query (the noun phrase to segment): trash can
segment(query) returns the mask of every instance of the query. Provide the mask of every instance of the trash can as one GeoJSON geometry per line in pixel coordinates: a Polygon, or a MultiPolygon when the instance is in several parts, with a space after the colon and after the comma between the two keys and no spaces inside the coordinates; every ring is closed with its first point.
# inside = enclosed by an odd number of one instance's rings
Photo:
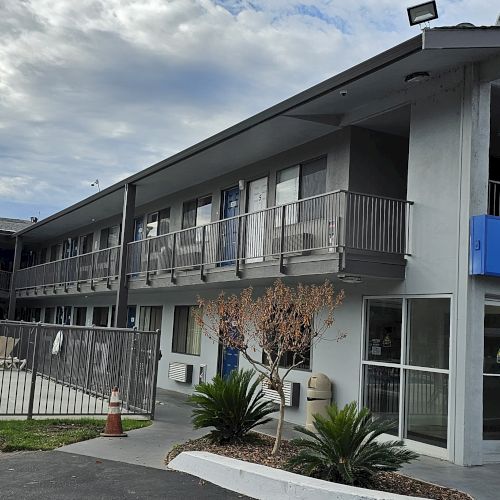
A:
{"type": "Polygon", "coordinates": [[[328,377],[324,373],[312,374],[308,381],[307,396],[307,404],[306,429],[314,431],[313,423],[314,419],[313,416],[316,414],[326,415],[326,407],[330,404],[332,397],[332,384],[328,377]]]}

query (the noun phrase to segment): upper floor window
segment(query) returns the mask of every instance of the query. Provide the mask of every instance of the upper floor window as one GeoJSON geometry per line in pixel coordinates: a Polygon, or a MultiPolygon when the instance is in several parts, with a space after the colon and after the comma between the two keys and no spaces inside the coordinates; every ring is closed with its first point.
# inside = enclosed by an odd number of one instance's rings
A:
{"type": "Polygon", "coordinates": [[[182,229],[184,229],[207,224],[211,221],[212,203],[212,195],[202,197],[185,202],[183,203],[182,225],[182,229]]]}
{"type": "Polygon", "coordinates": [[[302,199],[322,194],[326,192],[326,156],[318,159],[313,160],[291,167],[281,170],[277,173],[276,196],[276,204],[279,205],[290,203],[302,199]]]}
{"type": "Polygon", "coordinates": [[[116,225],[106,228],[102,229],[100,235],[100,244],[99,248],[102,249],[118,246],[120,244],[120,240],[121,234],[120,236],[121,229],[120,225],[116,225]]]}

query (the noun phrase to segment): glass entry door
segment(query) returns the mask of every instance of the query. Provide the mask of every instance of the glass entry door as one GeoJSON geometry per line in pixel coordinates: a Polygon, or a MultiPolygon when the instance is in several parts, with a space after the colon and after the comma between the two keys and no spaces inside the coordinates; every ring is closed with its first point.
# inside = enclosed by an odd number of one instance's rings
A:
{"type": "Polygon", "coordinates": [[[450,298],[381,298],[366,300],[366,323],[363,365],[363,405],[371,409],[374,414],[391,421],[394,425],[391,434],[399,437],[444,448],[447,448],[448,420],[450,308],[450,298]]]}

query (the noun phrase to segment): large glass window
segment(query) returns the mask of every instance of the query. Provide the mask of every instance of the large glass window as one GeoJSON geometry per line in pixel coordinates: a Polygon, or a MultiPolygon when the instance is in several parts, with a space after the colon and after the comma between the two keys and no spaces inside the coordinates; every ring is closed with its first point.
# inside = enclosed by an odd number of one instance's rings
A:
{"type": "Polygon", "coordinates": [[[399,363],[401,358],[402,305],[402,299],[376,299],[368,301],[368,322],[366,354],[365,359],[383,362],[399,363]]]}
{"type": "Polygon", "coordinates": [[[448,419],[450,312],[450,300],[446,298],[378,298],[366,301],[365,347],[363,365],[363,404],[372,410],[375,415],[385,418],[394,423],[393,434],[398,436],[441,447],[447,447],[448,419]]]}
{"type": "Polygon", "coordinates": [[[176,306],[174,312],[174,320],[172,340],[172,352],[181,354],[200,355],[201,349],[201,327],[196,321],[196,313],[198,309],[198,306],[176,306]]]}
{"type": "Polygon", "coordinates": [[[408,327],[408,363],[415,366],[447,369],[449,365],[449,348],[450,322],[449,299],[444,298],[442,299],[437,298],[433,299],[410,299],[409,304],[410,312],[409,317],[410,319],[408,327]]]}
{"type": "Polygon", "coordinates": [[[500,304],[498,305],[486,305],[485,309],[484,324],[484,351],[483,374],[483,439],[488,440],[500,440],[500,400],[499,396],[500,392],[500,304]]]}

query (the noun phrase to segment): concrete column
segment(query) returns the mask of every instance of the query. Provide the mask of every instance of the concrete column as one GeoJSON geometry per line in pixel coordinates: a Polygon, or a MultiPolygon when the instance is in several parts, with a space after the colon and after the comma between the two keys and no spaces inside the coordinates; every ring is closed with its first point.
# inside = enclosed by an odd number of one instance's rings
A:
{"type": "Polygon", "coordinates": [[[120,252],[119,261],[118,287],[116,299],[115,327],[124,328],[127,326],[128,288],[127,281],[127,254],[128,244],[133,240],[135,208],[136,186],[132,184],[126,184],[124,192],[120,252]]]}
{"type": "Polygon", "coordinates": [[[15,288],[16,274],[20,267],[21,255],[23,247],[23,242],[21,237],[17,236],[16,238],[14,258],[13,266],[13,270],[11,278],[10,289],[8,316],[8,320],[15,320],[16,300],[16,290],[15,288]]]}
{"type": "Polygon", "coordinates": [[[455,415],[453,461],[461,465],[477,465],[482,463],[482,410],[483,406],[482,379],[484,349],[484,314],[485,292],[482,281],[469,275],[469,216],[487,213],[490,111],[490,83],[479,81],[477,67],[469,66],[466,70],[464,76],[462,119],[462,137],[460,195],[460,215],[459,238],[457,242],[458,261],[457,272],[457,300],[455,306],[455,362],[451,372],[455,374],[455,415]]]}

